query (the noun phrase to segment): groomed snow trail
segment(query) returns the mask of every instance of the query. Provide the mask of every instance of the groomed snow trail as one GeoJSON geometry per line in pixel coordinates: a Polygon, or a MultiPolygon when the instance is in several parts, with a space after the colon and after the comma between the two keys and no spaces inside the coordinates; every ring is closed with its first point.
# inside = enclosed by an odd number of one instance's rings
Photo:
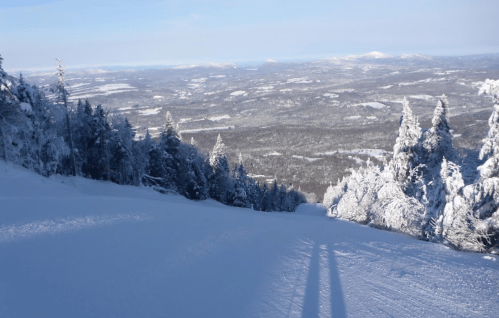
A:
{"type": "Polygon", "coordinates": [[[499,310],[499,257],[494,255],[463,253],[438,245],[344,221],[327,219],[322,207],[303,204],[296,213],[266,213],[224,206],[213,201],[193,202],[178,196],[160,194],[150,190],[76,178],[54,177],[47,179],[25,170],[0,162],[0,317],[311,317],[496,317],[499,310]]]}

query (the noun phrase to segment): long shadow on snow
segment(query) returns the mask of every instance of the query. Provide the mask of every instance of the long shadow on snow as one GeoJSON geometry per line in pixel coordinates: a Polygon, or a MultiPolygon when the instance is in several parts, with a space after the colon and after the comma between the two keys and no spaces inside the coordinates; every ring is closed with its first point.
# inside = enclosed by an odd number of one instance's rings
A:
{"type": "MultiPolygon", "coordinates": [[[[302,311],[302,318],[306,318],[319,317],[321,312],[321,293],[327,294],[329,291],[329,297],[330,313],[323,313],[328,317],[347,317],[344,300],[342,286],[339,278],[338,267],[334,254],[334,250],[327,243],[323,244],[315,242],[311,258],[305,295],[302,311]],[[321,276],[321,265],[325,268],[326,264],[320,264],[321,257],[327,257],[327,266],[329,270],[328,274],[329,278],[329,289],[321,290],[321,279],[325,279],[325,273],[321,276]]],[[[322,304],[327,309],[327,304],[322,304]]],[[[324,286],[324,281],[322,285],[324,286]]]]}

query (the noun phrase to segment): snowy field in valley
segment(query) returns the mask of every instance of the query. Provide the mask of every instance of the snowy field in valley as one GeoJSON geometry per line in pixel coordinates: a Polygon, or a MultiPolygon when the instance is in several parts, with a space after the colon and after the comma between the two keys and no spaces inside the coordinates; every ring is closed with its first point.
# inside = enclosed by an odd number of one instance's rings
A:
{"type": "Polygon", "coordinates": [[[54,177],[47,179],[28,171],[0,162],[0,317],[323,317],[496,317],[499,310],[499,256],[458,252],[439,244],[434,244],[344,221],[326,218],[323,208],[313,205],[301,205],[296,213],[268,213],[224,206],[213,201],[193,202],[176,195],[163,195],[148,189],[124,186],[78,178],[54,177]]]}

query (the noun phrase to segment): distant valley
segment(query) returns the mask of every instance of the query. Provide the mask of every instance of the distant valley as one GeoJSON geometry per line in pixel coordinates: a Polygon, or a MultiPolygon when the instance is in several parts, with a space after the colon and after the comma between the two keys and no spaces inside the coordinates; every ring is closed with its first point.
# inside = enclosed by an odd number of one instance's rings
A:
{"type": "MultiPolygon", "coordinates": [[[[327,186],[369,160],[379,163],[386,157],[390,156],[396,135],[404,97],[408,99],[423,128],[429,127],[438,96],[447,95],[451,109],[451,123],[456,147],[470,149],[478,148],[488,128],[486,123],[492,108],[491,98],[477,93],[487,79],[499,79],[499,55],[490,55],[455,57],[435,57],[416,55],[393,57],[377,52],[362,55],[335,58],[303,63],[277,63],[272,61],[256,66],[244,66],[229,64],[147,68],[80,70],[68,70],[66,79],[73,103],[80,99],[87,99],[94,105],[101,104],[113,114],[127,117],[136,129],[137,139],[144,135],[147,128],[154,138],[161,132],[167,110],[171,112],[185,141],[190,141],[192,137],[199,148],[206,152],[211,150],[219,133],[222,137],[232,166],[241,152],[248,173],[262,182],[270,182],[275,178],[307,192],[315,193],[319,201],[327,186]]],[[[24,74],[28,81],[47,88],[56,81],[52,72],[24,74]]]]}

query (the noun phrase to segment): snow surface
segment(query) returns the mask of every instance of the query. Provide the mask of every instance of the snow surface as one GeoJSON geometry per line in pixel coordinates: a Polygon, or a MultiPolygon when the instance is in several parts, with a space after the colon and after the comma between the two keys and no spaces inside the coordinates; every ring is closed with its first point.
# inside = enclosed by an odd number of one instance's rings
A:
{"type": "Polygon", "coordinates": [[[314,155],[319,156],[330,156],[336,153],[343,154],[354,154],[371,156],[381,160],[385,157],[392,154],[392,152],[381,149],[359,149],[343,150],[339,149],[341,150],[332,151],[321,153],[317,153],[314,155]]]}
{"type": "Polygon", "coordinates": [[[32,112],[32,107],[30,103],[21,102],[19,105],[22,110],[27,112],[30,113],[32,112]]]}
{"type": "Polygon", "coordinates": [[[264,86],[256,87],[257,90],[271,90],[275,87],[273,86],[267,85],[269,86],[264,86]]]}
{"type": "Polygon", "coordinates": [[[108,84],[95,87],[83,90],[70,96],[69,99],[82,99],[89,98],[97,96],[107,96],[113,94],[121,93],[126,92],[135,91],[139,90],[137,88],[125,83],[117,83],[115,84],[108,84]]]}
{"type": "Polygon", "coordinates": [[[211,121],[218,121],[226,119],[230,119],[231,118],[230,115],[226,114],[224,115],[208,117],[207,119],[211,121]]]}
{"type": "Polygon", "coordinates": [[[433,99],[433,96],[429,95],[424,95],[424,94],[422,95],[410,95],[409,98],[416,99],[428,100],[433,99]]]}
{"type": "Polygon", "coordinates": [[[195,79],[191,79],[192,82],[198,83],[202,83],[206,82],[207,78],[197,78],[195,79]]]}
{"type": "Polygon", "coordinates": [[[220,127],[216,127],[204,128],[185,130],[181,130],[180,133],[194,133],[211,131],[224,130],[228,130],[233,129],[236,127],[234,126],[222,126],[220,127]]]}
{"type": "Polygon", "coordinates": [[[330,93],[326,93],[322,95],[325,97],[334,98],[340,97],[338,96],[340,95],[330,93]]]}
{"type": "Polygon", "coordinates": [[[362,116],[355,115],[357,116],[350,116],[342,118],[345,120],[358,120],[362,118],[362,116]]]}
{"type": "Polygon", "coordinates": [[[368,102],[364,103],[354,104],[351,106],[358,106],[371,107],[377,109],[382,109],[387,107],[386,105],[379,102],[368,102]]]}
{"type": "Polygon", "coordinates": [[[117,185],[105,182],[57,176],[47,179],[26,170],[0,162],[0,267],[0,299],[1,317],[332,317],[496,317],[499,310],[499,269],[497,256],[458,252],[441,245],[416,240],[400,234],[378,230],[350,222],[325,217],[325,210],[319,205],[300,205],[296,213],[267,213],[225,206],[213,201],[193,202],[176,195],[163,195],[149,189],[117,185]]]}
{"type": "Polygon", "coordinates": [[[247,95],[247,92],[245,91],[235,91],[229,94],[232,96],[234,96],[247,95]]]}
{"type": "Polygon", "coordinates": [[[281,156],[282,154],[278,152],[274,151],[263,155],[264,156],[281,156]]]}
{"type": "Polygon", "coordinates": [[[308,80],[308,77],[303,77],[299,78],[293,78],[287,79],[287,83],[292,83],[303,84],[312,83],[312,80],[308,80]]]}
{"type": "Polygon", "coordinates": [[[156,108],[152,108],[143,110],[139,110],[139,115],[144,116],[151,115],[155,115],[159,113],[162,109],[162,107],[158,107],[156,108]]]}

